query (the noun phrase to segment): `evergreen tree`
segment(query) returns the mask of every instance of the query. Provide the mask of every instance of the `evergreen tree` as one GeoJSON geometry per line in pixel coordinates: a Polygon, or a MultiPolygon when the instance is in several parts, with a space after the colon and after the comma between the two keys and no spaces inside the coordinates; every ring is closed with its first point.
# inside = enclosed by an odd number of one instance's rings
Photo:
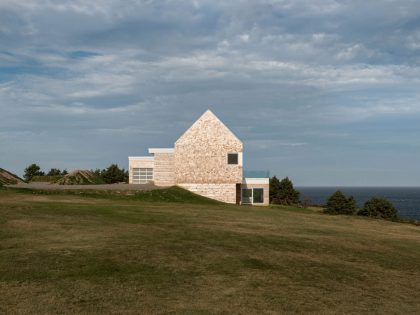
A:
{"type": "Polygon", "coordinates": [[[68,174],[68,172],[65,168],[61,173],[62,176],[64,176],[68,174]]]}
{"type": "Polygon", "coordinates": [[[299,198],[300,193],[294,189],[293,184],[288,177],[285,178],[280,181],[274,176],[270,181],[270,199],[273,204],[292,205],[296,205],[300,203],[299,198]]]}
{"type": "Polygon", "coordinates": [[[274,177],[270,178],[269,185],[269,199],[270,203],[277,203],[277,195],[280,188],[280,183],[279,179],[275,176],[272,176],[274,177]]]}
{"type": "Polygon", "coordinates": [[[127,182],[128,180],[128,173],[124,169],[120,169],[117,164],[112,164],[106,169],[105,169],[101,172],[101,176],[104,181],[109,184],[121,182],[127,182]]]}
{"type": "Polygon", "coordinates": [[[348,199],[348,213],[345,213],[351,215],[358,213],[357,212],[357,204],[356,199],[352,196],[351,195],[348,199]]]}
{"type": "Polygon", "coordinates": [[[338,190],[334,193],[328,198],[326,207],[325,212],[331,214],[345,214],[350,215],[355,213],[356,211],[356,202],[353,196],[351,196],[348,198],[339,190],[338,190]]]}
{"type": "Polygon", "coordinates": [[[42,172],[40,166],[38,166],[38,165],[34,163],[25,168],[24,173],[24,177],[26,181],[30,181],[34,176],[44,176],[45,174],[46,173],[42,172]]]}
{"type": "Polygon", "coordinates": [[[358,212],[358,215],[378,218],[391,219],[398,219],[398,211],[390,201],[384,198],[379,197],[375,197],[365,202],[363,209],[358,212]]]}
{"type": "Polygon", "coordinates": [[[61,171],[60,170],[55,168],[51,168],[49,172],[48,171],[47,176],[54,176],[61,175],[61,171]]]}

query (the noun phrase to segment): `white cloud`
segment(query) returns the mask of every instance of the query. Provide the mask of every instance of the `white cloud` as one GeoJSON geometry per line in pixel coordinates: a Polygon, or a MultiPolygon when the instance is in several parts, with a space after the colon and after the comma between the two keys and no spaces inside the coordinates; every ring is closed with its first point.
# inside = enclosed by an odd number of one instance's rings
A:
{"type": "Polygon", "coordinates": [[[257,139],[259,140],[247,140],[245,144],[251,149],[261,150],[268,149],[274,149],[277,147],[297,147],[306,146],[307,144],[308,143],[302,142],[282,140],[281,139],[277,140],[257,139]]]}
{"type": "Polygon", "coordinates": [[[362,44],[357,43],[357,44],[352,45],[343,49],[339,51],[336,57],[339,60],[343,60],[345,61],[362,58],[369,58],[373,56],[375,52],[369,49],[368,49],[362,44]]]}

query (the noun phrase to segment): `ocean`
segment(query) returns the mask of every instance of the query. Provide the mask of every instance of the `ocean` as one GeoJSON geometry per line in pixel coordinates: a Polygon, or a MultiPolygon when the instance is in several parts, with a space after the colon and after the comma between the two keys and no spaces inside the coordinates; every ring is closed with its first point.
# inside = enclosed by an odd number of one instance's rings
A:
{"type": "Polygon", "coordinates": [[[301,194],[301,201],[307,200],[312,204],[325,204],[329,196],[337,190],[340,190],[348,196],[352,195],[356,200],[359,207],[363,207],[364,202],[373,197],[383,197],[391,201],[398,210],[400,216],[404,218],[420,220],[420,187],[340,187],[295,187],[301,194]]]}

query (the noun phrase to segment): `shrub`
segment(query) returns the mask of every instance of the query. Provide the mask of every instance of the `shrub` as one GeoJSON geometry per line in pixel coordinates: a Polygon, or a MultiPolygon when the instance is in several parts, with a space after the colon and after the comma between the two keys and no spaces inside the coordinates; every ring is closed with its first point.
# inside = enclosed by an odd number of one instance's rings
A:
{"type": "Polygon", "coordinates": [[[332,214],[342,214],[351,215],[355,213],[356,211],[356,202],[353,196],[348,197],[348,198],[339,190],[338,190],[330,196],[327,201],[325,212],[325,213],[332,214]]]}
{"type": "Polygon", "coordinates": [[[390,201],[384,198],[380,197],[375,197],[365,202],[364,207],[357,214],[361,216],[366,216],[378,218],[391,219],[398,219],[398,211],[390,201]]]}
{"type": "Polygon", "coordinates": [[[35,176],[43,176],[46,174],[40,170],[42,169],[36,164],[34,163],[30,165],[24,170],[24,176],[25,180],[30,181],[35,176]]]}
{"type": "Polygon", "coordinates": [[[299,197],[300,193],[294,189],[293,184],[289,178],[287,177],[279,181],[275,175],[274,177],[270,179],[270,202],[274,204],[291,205],[295,205],[299,204],[299,197]]]}

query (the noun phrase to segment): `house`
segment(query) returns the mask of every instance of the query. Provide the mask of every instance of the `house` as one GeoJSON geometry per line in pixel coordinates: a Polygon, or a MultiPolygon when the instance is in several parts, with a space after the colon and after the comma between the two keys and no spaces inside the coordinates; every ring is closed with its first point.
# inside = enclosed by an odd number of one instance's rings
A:
{"type": "Polygon", "coordinates": [[[258,174],[251,177],[244,176],[243,165],[243,143],[208,109],[175,143],[174,148],[149,148],[149,156],[129,157],[129,184],[143,184],[151,182],[158,186],[168,186],[177,185],[200,195],[228,203],[265,205],[269,205],[269,180],[268,173],[258,174]]]}

